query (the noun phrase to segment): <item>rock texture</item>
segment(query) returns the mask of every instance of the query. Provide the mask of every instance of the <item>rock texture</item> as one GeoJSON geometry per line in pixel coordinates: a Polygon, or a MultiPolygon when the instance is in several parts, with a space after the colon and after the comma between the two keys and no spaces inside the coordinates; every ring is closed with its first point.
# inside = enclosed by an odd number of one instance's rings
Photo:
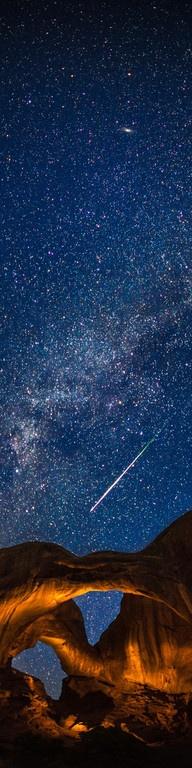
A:
{"type": "Polygon", "coordinates": [[[114,761],[122,768],[168,768],[173,764],[175,768],[191,768],[192,728],[192,697],[188,694],[169,694],[142,685],[132,684],[125,689],[86,677],[72,677],[64,682],[62,694],[59,702],[52,701],[46,694],[43,686],[37,679],[10,668],[0,670],[0,768],[41,768],[103,768],[110,768],[114,761]]]}
{"type": "Polygon", "coordinates": [[[39,640],[52,645],[59,657],[64,670],[71,675],[93,677],[124,686],[132,681],[153,686],[159,689],[176,693],[191,691],[192,687],[192,563],[191,559],[192,525],[192,512],[188,512],[169,527],[151,544],[140,553],[100,552],[78,557],[57,545],[49,543],[30,542],[0,550],[0,668],[5,667],[18,653],[34,644],[39,640]],[[93,648],[87,640],[81,611],[71,598],[90,591],[120,589],[124,594],[119,615],[93,648]]]}
{"type": "Polygon", "coordinates": [[[189,765],[188,752],[192,745],[192,512],[188,512],[174,523],[140,553],[100,552],[78,557],[55,544],[32,542],[0,550],[0,768],[10,768],[35,763],[52,767],[85,765],[85,752],[88,757],[87,766],[108,766],[116,755],[122,765],[131,766],[170,765],[170,754],[176,764],[189,765]],[[11,660],[24,649],[34,645],[38,640],[52,645],[69,677],[64,682],[60,702],[53,702],[46,694],[40,681],[11,669],[11,660]],[[124,593],[119,614],[94,647],[88,643],[81,611],[72,598],[89,591],[118,589],[124,593]],[[151,750],[156,750],[155,756],[151,757],[151,750]]]}

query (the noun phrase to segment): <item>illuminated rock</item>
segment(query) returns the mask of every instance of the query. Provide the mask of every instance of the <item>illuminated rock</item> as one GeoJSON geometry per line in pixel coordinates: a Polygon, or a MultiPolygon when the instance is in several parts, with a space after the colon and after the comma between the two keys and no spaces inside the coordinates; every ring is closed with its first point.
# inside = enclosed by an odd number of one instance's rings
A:
{"type": "Polygon", "coordinates": [[[40,640],[53,646],[61,661],[63,668],[68,674],[101,680],[124,689],[132,683],[148,685],[163,691],[178,693],[192,691],[192,512],[188,512],[157,537],[153,543],[139,553],[100,552],[78,557],[57,545],[49,543],[29,542],[0,550],[0,667],[5,667],[14,656],[40,640]],[[78,595],[95,590],[116,590],[124,592],[120,613],[93,648],[87,640],[81,612],[72,599],[78,595]]]}

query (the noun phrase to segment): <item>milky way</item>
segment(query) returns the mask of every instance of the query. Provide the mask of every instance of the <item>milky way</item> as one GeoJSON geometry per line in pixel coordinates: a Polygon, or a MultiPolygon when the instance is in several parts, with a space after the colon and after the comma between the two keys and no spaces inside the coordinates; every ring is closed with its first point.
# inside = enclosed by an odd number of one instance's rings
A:
{"type": "MultiPolygon", "coordinates": [[[[121,4],[117,12],[110,3],[93,9],[84,2],[46,1],[47,5],[19,2],[16,14],[2,3],[1,18],[1,47],[2,55],[0,160],[2,185],[0,219],[2,307],[1,429],[2,435],[0,545],[4,546],[31,539],[53,540],[78,553],[99,549],[138,550],[191,505],[191,404],[192,284],[190,210],[191,166],[191,23],[189,2],[173,5],[168,0],[121,4]],[[92,515],[90,511],[95,501],[166,421],[165,429],[149,451],[92,515]]],[[[92,643],[118,610],[120,596],[111,594],[80,598],[92,643]]],[[[61,675],[52,654],[40,646],[20,660],[21,668],[34,668],[56,693],[61,675]]]]}

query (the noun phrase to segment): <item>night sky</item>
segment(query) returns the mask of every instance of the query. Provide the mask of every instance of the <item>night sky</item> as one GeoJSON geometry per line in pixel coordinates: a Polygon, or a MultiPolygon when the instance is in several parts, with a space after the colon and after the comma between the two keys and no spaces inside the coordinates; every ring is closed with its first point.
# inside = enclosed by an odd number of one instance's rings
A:
{"type": "MultiPolygon", "coordinates": [[[[1,54],[0,167],[1,186],[0,235],[2,341],[1,394],[1,498],[0,543],[1,547],[27,540],[51,540],[78,554],[101,549],[135,550],[144,547],[166,526],[192,506],[191,456],[192,267],[190,214],[191,194],[191,95],[192,36],[191,3],[184,0],[135,0],[117,3],[65,0],[39,2],[6,0],[0,7],[1,54]],[[163,424],[163,429],[153,444],[93,513],[89,511],[94,503],[163,424]]],[[[120,594],[95,594],[78,599],[84,613],[89,638],[93,643],[119,610],[120,594]]],[[[40,644],[34,650],[23,653],[16,663],[20,668],[40,676],[54,696],[58,695],[62,673],[52,650],[40,644]]]]}

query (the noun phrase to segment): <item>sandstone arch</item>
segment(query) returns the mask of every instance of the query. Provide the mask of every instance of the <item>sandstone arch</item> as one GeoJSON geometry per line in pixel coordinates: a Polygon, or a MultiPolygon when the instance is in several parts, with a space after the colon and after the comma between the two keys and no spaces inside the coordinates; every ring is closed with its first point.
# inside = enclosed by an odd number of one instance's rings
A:
{"type": "Polygon", "coordinates": [[[69,674],[92,677],[125,686],[131,681],[146,683],[161,689],[175,692],[192,690],[192,564],[191,560],[192,540],[192,512],[188,512],[157,537],[147,548],[137,553],[99,552],[78,557],[55,544],[40,542],[29,542],[0,550],[0,667],[6,666],[13,657],[39,640],[52,645],[59,657],[65,671],[69,674]],[[120,613],[94,647],[89,645],[85,631],[83,618],[80,610],[72,599],[78,595],[91,591],[114,590],[124,591],[120,613]]]}

